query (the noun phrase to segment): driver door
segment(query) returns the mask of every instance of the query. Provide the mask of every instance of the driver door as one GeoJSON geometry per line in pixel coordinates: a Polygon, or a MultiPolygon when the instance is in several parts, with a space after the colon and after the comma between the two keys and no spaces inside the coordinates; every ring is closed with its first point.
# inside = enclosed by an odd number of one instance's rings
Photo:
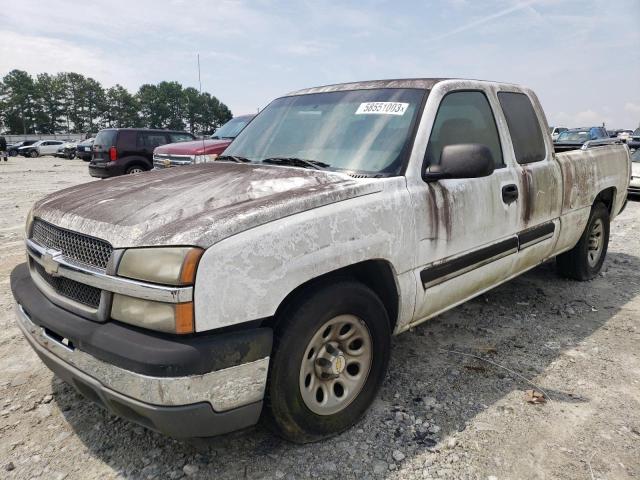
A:
{"type": "Polygon", "coordinates": [[[416,307],[413,324],[422,321],[495,285],[510,276],[518,246],[516,235],[519,221],[517,173],[512,166],[505,164],[505,143],[499,132],[494,113],[495,100],[491,91],[478,90],[453,90],[445,93],[440,101],[428,142],[424,167],[438,164],[442,149],[448,145],[478,143],[488,146],[494,160],[495,170],[490,176],[478,178],[444,179],[429,182],[423,181],[409,186],[416,213],[415,221],[418,234],[417,269],[415,273],[417,284],[416,307]]]}

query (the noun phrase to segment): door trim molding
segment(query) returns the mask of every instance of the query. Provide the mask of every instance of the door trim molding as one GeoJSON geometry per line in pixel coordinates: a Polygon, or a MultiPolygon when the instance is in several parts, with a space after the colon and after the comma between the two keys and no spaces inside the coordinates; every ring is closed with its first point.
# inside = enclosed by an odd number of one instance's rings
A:
{"type": "Polygon", "coordinates": [[[457,257],[442,260],[428,266],[421,270],[420,279],[425,290],[431,287],[452,279],[529,247],[553,237],[555,230],[555,222],[550,222],[519,232],[513,236],[488,246],[470,252],[457,257]]]}
{"type": "Polygon", "coordinates": [[[516,235],[505,240],[499,242],[452,259],[447,259],[438,263],[425,268],[420,272],[420,276],[424,289],[425,289],[461,275],[475,269],[514,253],[518,252],[518,239],[516,235]]]}
{"type": "Polygon", "coordinates": [[[553,237],[555,230],[555,222],[549,222],[518,233],[519,246],[519,250],[522,250],[552,237],[553,237]]]}

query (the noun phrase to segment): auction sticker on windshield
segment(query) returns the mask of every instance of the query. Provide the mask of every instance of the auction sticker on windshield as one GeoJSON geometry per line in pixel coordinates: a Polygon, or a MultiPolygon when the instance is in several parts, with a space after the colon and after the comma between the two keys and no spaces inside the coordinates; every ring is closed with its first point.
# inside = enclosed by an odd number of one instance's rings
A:
{"type": "Polygon", "coordinates": [[[410,103],[392,102],[365,102],[360,104],[355,114],[357,115],[364,114],[374,114],[397,115],[404,115],[410,103]]]}

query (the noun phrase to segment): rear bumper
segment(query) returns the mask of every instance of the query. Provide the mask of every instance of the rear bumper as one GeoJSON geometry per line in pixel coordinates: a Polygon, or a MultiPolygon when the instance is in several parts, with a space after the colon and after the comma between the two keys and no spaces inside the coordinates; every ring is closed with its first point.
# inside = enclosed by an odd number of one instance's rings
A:
{"type": "Polygon", "coordinates": [[[126,327],[109,322],[102,324],[79,317],[51,304],[34,286],[30,278],[24,278],[26,269],[19,265],[12,273],[11,284],[16,302],[17,323],[28,342],[45,364],[58,376],[76,388],[81,394],[116,414],[159,432],[175,437],[212,436],[247,427],[256,423],[260,415],[267,376],[269,357],[264,351],[270,348],[271,336],[265,339],[264,328],[248,335],[256,340],[254,351],[249,353],[237,349],[237,345],[246,345],[247,333],[222,334],[208,338],[197,337],[191,340],[175,341],[137,330],[129,334],[126,327]],[[147,351],[148,365],[140,364],[139,358],[120,359],[113,344],[120,342],[127,352],[133,350],[147,351]],[[203,357],[226,356],[221,360],[203,359],[203,357]],[[229,358],[234,358],[236,363],[229,363],[229,358]],[[237,340],[239,335],[243,335],[241,343],[237,340]],[[224,347],[235,349],[235,354],[224,347]]]}
{"type": "Polygon", "coordinates": [[[89,173],[92,177],[101,178],[108,178],[116,176],[123,175],[124,173],[122,166],[117,162],[94,163],[93,160],[89,166],[89,173]]]}

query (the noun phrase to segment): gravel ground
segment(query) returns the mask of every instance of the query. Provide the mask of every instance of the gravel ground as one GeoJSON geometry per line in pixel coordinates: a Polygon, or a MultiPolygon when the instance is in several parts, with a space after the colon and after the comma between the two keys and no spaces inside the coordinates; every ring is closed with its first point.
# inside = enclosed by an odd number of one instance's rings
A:
{"type": "Polygon", "coordinates": [[[197,478],[233,479],[264,478],[516,479],[520,478],[619,479],[640,477],[640,267],[640,202],[631,202],[612,227],[610,250],[600,277],[584,284],[558,278],[551,262],[394,339],[391,367],[382,391],[366,418],[351,430],[331,440],[301,447],[283,442],[260,427],[217,438],[184,442],[170,439],[113,416],[79,396],[74,390],[55,378],[37,358],[15,326],[9,283],[9,271],[24,259],[22,223],[33,201],[49,192],[90,180],[85,162],[75,160],[13,158],[0,164],[0,191],[5,206],[0,228],[0,479],[197,478]],[[538,404],[527,403],[527,389],[546,393],[550,401],[538,404]]]}

